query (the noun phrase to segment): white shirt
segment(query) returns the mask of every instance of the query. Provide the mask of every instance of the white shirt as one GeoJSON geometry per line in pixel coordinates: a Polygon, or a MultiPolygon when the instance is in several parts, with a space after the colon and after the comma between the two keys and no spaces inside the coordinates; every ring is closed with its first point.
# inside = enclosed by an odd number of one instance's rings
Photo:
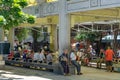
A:
{"type": "Polygon", "coordinates": [[[47,56],[47,63],[52,62],[52,55],[49,53],[47,56]]]}
{"type": "Polygon", "coordinates": [[[34,59],[35,60],[39,60],[39,53],[35,53],[34,56],[33,60],[34,59]]]}
{"type": "Polygon", "coordinates": [[[118,57],[120,57],[120,50],[118,50],[117,53],[118,53],[118,57]]]}
{"type": "Polygon", "coordinates": [[[39,61],[43,61],[45,58],[45,57],[43,53],[40,53],[39,56],[39,61]]]}
{"type": "Polygon", "coordinates": [[[70,58],[72,60],[76,60],[76,56],[73,51],[72,53],[71,51],[70,58]]]}

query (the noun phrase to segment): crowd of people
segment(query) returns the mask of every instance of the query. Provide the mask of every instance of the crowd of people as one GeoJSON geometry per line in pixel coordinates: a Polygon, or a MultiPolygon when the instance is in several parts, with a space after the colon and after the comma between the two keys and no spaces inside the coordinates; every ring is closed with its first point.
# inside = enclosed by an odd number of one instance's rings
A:
{"type": "Polygon", "coordinates": [[[22,46],[24,45],[22,45],[18,43],[16,43],[18,44],[14,46],[14,50],[11,50],[10,54],[8,55],[8,59],[11,60],[18,60],[26,62],[30,62],[43,63],[47,63],[48,65],[52,65],[53,60],[54,61],[53,57],[57,57],[53,54],[53,51],[47,49],[46,50],[47,46],[42,47],[44,48],[39,49],[39,51],[36,51],[36,52],[30,48],[31,47],[27,44],[23,46],[25,47],[22,46]]]}
{"type": "Polygon", "coordinates": [[[42,63],[46,63],[50,65],[52,65],[52,61],[53,63],[52,58],[53,60],[52,55],[52,51],[45,52],[44,49],[40,49],[40,51],[39,52],[35,52],[32,50],[28,50],[18,51],[14,51],[13,53],[13,51],[8,55],[8,59],[11,60],[16,60],[14,59],[19,60],[26,62],[34,62],[38,63],[36,62],[42,63]]]}
{"type": "Polygon", "coordinates": [[[97,51],[91,46],[93,45],[88,45],[90,46],[86,49],[82,48],[81,49],[79,44],[79,47],[77,42],[76,45],[73,45],[71,50],[69,52],[66,48],[64,51],[61,55],[60,58],[61,56],[60,62],[62,66],[64,71],[64,75],[69,75],[69,64],[71,64],[75,66],[77,70],[77,75],[82,75],[81,70],[81,65],[86,65],[87,67],[90,61],[91,63],[94,59],[96,64],[97,62],[96,68],[100,69],[102,68],[102,64],[103,62],[106,66],[106,70],[110,72],[114,71],[113,70],[113,63],[114,59],[120,59],[120,47],[116,52],[116,54],[110,46],[106,47],[108,48],[106,49],[101,48],[99,52],[95,52],[97,51]]]}
{"type": "Polygon", "coordinates": [[[80,48],[78,44],[77,44],[73,46],[72,46],[70,50],[66,49],[63,50],[63,53],[59,53],[62,55],[59,55],[59,54],[52,51],[45,49],[47,48],[46,46],[40,49],[39,51],[35,52],[31,49],[27,47],[24,47],[24,48],[20,45],[15,46],[15,50],[10,52],[9,56],[8,54],[8,59],[11,60],[16,60],[14,59],[18,60],[17,59],[25,62],[29,62],[42,63],[47,63],[48,65],[52,65],[54,61],[55,62],[58,62],[58,60],[61,65],[63,69],[64,75],[69,75],[69,65],[73,65],[75,66],[77,71],[77,75],[82,75],[83,73],[81,71],[81,65],[88,65],[90,61],[91,61],[95,58],[96,59],[97,67],[97,68],[101,68],[103,66],[101,65],[103,62],[106,63],[106,69],[107,71],[111,71],[112,72],[113,68],[112,70],[113,61],[113,57],[118,58],[120,58],[120,50],[119,48],[116,54],[115,54],[113,50],[109,46],[105,51],[104,49],[100,49],[99,53],[98,51],[97,53],[94,48],[93,48],[91,44],[87,49],[80,48]]]}

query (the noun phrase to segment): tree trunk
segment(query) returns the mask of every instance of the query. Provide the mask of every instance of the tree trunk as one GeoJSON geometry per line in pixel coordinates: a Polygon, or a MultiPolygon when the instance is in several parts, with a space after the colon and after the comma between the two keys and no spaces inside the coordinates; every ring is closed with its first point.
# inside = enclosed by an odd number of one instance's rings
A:
{"type": "Polygon", "coordinates": [[[102,32],[100,32],[100,36],[98,44],[98,47],[99,49],[102,48],[102,44],[101,46],[102,42],[101,44],[102,40],[102,32]]]}
{"type": "Polygon", "coordinates": [[[34,28],[35,30],[32,30],[33,42],[33,49],[35,52],[38,51],[38,46],[37,48],[38,44],[37,40],[38,36],[37,38],[38,32],[36,31],[34,31],[38,29],[36,28],[34,28]]]}

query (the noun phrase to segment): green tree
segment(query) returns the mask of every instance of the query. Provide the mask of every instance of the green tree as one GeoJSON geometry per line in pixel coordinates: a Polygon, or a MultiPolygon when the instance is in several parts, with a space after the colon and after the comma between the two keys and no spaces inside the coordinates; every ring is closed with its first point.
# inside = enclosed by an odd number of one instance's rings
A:
{"type": "MultiPolygon", "coordinates": [[[[39,37],[43,37],[45,38],[41,41],[45,41],[47,36],[47,35],[44,34],[44,32],[47,32],[46,28],[42,27],[38,28],[37,27],[33,27],[31,31],[34,41],[33,39],[33,47],[34,51],[38,51],[40,47],[39,48],[40,45],[37,40],[39,37]]],[[[41,46],[42,46],[42,45],[41,44],[41,46]]]]}
{"type": "Polygon", "coordinates": [[[86,41],[91,43],[95,41],[96,38],[99,38],[100,34],[97,32],[80,32],[82,33],[78,33],[75,37],[76,40],[81,41],[85,40],[86,41]]]}
{"type": "Polygon", "coordinates": [[[20,42],[26,38],[27,37],[30,30],[26,28],[16,28],[15,31],[15,36],[17,36],[17,37],[20,42]]]}
{"type": "Polygon", "coordinates": [[[3,27],[4,29],[8,29],[12,27],[15,27],[21,24],[22,23],[26,23],[27,22],[33,24],[35,22],[34,18],[35,20],[34,16],[26,14],[22,11],[22,8],[26,7],[28,4],[27,0],[0,0],[0,27],[3,27]]]}

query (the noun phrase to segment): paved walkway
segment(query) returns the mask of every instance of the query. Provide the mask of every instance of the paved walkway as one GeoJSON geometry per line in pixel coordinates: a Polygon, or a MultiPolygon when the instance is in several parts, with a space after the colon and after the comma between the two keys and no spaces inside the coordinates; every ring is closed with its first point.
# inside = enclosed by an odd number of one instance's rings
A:
{"type": "Polygon", "coordinates": [[[4,70],[0,70],[0,80],[120,80],[120,73],[112,72],[107,72],[104,70],[97,69],[88,67],[82,67],[82,69],[83,75],[76,75],[66,76],[55,74],[51,72],[46,71],[34,70],[24,68],[20,68],[16,67],[6,66],[4,70]]]}

